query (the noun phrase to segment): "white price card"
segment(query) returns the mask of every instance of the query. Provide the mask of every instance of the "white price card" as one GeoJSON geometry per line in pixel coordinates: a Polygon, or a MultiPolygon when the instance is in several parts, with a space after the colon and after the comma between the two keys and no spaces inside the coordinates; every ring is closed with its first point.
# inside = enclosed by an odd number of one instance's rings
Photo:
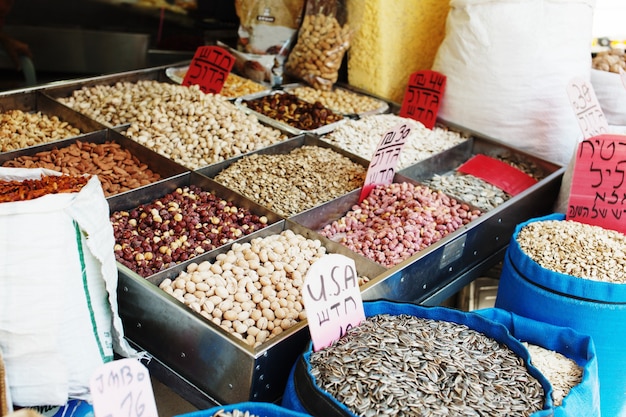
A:
{"type": "Polygon", "coordinates": [[[358,326],[365,318],[363,306],[355,263],[352,259],[340,254],[329,254],[314,263],[306,274],[303,291],[303,299],[306,311],[308,324],[315,352],[330,345],[341,337],[351,328],[358,326]]]}
{"type": "Polygon", "coordinates": [[[90,385],[95,417],[158,417],[151,381],[147,368],[136,359],[126,358],[107,363],[100,367],[91,378],[90,385]]]}
{"type": "Polygon", "coordinates": [[[589,82],[581,78],[575,78],[567,85],[567,93],[581,129],[585,140],[595,136],[608,133],[608,123],[604,114],[600,106],[592,86],[589,82]]]}

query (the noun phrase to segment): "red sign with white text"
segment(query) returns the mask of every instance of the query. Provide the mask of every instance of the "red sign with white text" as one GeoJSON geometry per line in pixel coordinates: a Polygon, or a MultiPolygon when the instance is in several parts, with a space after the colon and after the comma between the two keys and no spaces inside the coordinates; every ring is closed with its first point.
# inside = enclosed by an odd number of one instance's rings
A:
{"type": "Polygon", "coordinates": [[[384,185],[391,184],[395,175],[395,168],[400,157],[401,151],[412,129],[406,124],[400,123],[393,128],[386,132],[379,142],[376,150],[370,162],[363,187],[358,202],[362,202],[376,185],[384,185]]]}
{"type": "Polygon", "coordinates": [[[217,94],[221,91],[228,75],[230,72],[235,62],[234,58],[226,49],[215,46],[202,46],[197,49],[183,80],[182,85],[186,86],[193,85],[198,85],[203,92],[217,94]]]}
{"type": "Polygon", "coordinates": [[[399,114],[402,117],[406,117],[421,122],[427,129],[432,129],[436,122],[439,109],[445,89],[446,79],[445,75],[435,71],[429,70],[421,70],[410,75],[409,82],[403,100],[399,114]]]}
{"type": "Polygon", "coordinates": [[[533,185],[537,183],[536,179],[508,164],[499,160],[480,154],[478,154],[467,161],[458,168],[457,171],[477,177],[499,188],[512,196],[516,195],[533,185]]]}
{"type": "Polygon", "coordinates": [[[626,136],[618,135],[600,135],[581,142],[578,146],[574,168],[566,218],[572,220],[626,233],[626,136]]]}

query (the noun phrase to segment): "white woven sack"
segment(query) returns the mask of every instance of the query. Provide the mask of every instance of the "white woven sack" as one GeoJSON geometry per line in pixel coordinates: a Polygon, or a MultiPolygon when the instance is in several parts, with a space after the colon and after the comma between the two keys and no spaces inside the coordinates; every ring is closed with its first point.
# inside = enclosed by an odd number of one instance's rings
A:
{"type": "MultiPolygon", "coordinates": [[[[89,381],[96,369],[113,358],[113,349],[128,356],[134,353],[123,338],[123,328],[117,312],[117,271],[113,250],[114,240],[108,207],[99,179],[95,175],[78,193],[51,194],[32,200],[0,204],[0,348],[3,352],[12,401],[19,406],[64,405],[69,398],[90,399],[89,381]]],[[[15,180],[38,178],[42,175],[60,175],[56,172],[42,169],[0,168],[0,179],[15,180]]]]}
{"type": "Polygon", "coordinates": [[[609,125],[626,126],[626,89],[621,80],[620,74],[602,70],[592,69],[590,76],[590,81],[600,105],[609,125]]]}
{"type": "Polygon", "coordinates": [[[567,84],[576,77],[588,80],[591,67],[591,35],[594,0],[451,0],[444,39],[437,52],[432,69],[447,75],[446,89],[439,114],[442,119],[468,128],[545,159],[564,165],[568,162],[576,145],[583,137],[567,94],[567,84]]]}

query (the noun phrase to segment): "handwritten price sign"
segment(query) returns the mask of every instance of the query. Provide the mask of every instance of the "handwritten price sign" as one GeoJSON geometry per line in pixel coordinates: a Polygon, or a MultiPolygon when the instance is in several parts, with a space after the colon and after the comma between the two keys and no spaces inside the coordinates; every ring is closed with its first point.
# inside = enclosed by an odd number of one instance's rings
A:
{"type": "Polygon", "coordinates": [[[403,147],[412,129],[407,124],[401,123],[388,131],[382,137],[370,162],[363,187],[359,199],[360,202],[364,200],[375,186],[381,184],[388,184],[392,183],[395,173],[395,168],[403,147]]]}
{"type": "Polygon", "coordinates": [[[362,299],[358,282],[358,277],[354,261],[346,256],[337,254],[329,254],[313,264],[306,275],[303,293],[303,299],[306,310],[310,332],[315,352],[330,345],[341,337],[351,328],[358,326],[365,318],[362,299]]]}
{"type": "Polygon", "coordinates": [[[626,90],[626,71],[624,71],[620,66],[619,71],[620,77],[623,85],[626,90]]]}
{"type": "Polygon", "coordinates": [[[128,358],[113,361],[105,364],[92,376],[90,383],[94,412],[97,417],[158,417],[155,401],[148,369],[137,360],[128,358]]]}
{"type": "Polygon", "coordinates": [[[197,49],[184,78],[182,85],[186,86],[193,85],[198,85],[203,92],[208,93],[219,93],[222,89],[226,79],[232,68],[235,62],[234,58],[226,49],[215,46],[202,46],[197,49]]]}
{"type": "Polygon", "coordinates": [[[571,190],[566,218],[588,224],[600,226],[606,229],[611,229],[626,233],[626,222],[621,218],[626,216],[626,136],[614,135],[601,135],[582,141],[578,146],[572,181],[571,190]]]}
{"type": "Polygon", "coordinates": [[[419,121],[427,128],[432,129],[435,125],[440,104],[445,90],[446,78],[443,74],[430,70],[423,70],[411,74],[407,88],[404,96],[399,115],[419,121]]]}
{"type": "Polygon", "coordinates": [[[608,132],[608,123],[604,114],[600,106],[592,86],[588,81],[577,78],[570,82],[567,88],[567,92],[580,127],[583,133],[584,138],[587,139],[608,132]]]}

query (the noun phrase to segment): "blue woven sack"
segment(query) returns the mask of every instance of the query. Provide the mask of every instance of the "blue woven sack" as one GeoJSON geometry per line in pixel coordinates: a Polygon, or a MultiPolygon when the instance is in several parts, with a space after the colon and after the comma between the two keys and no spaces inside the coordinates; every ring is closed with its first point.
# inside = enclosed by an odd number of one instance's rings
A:
{"type": "MultiPolygon", "coordinates": [[[[535,368],[529,365],[529,351],[509,331],[507,327],[480,314],[471,312],[466,312],[444,307],[426,307],[415,304],[386,301],[364,302],[364,307],[366,318],[381,314],[401,315],[406,314],[423,318],[446,321],[464,325],[506,345],[527,363],[529,373],[540,382],[546,394],[544,409],[532,414],[532,417],[554,416],[554,408],[551,398],[552,388],[544,376],[535,368]]],[[[308,413],[313,416],[336,417],[357,417],[345,405],[339,402],[327,392],[319,388],[311,375],[310,358],[313,344],[309,344],[306,350],[298,359],[289,376],[282,402],[284,407],[300,412],[308,413]]],[[[569,414],[578,416],[582,414],[569,414]]],[[[593,413],[585,416],[593,416],[593,413]]],[[[563,416],[568,414],[559,414],[563,416]]]]}
{"type": "Polygon", "coordinates": [[[517,226],[506,252],[500,279],[495,306],[513,313],[539,321],[573,329],[580,333],[591,336],[595,347],[598,364],[598,373],[601,415],[613,417],[626,417],[626,284],[619,284],[594,281],[552,271],[542,267],[525,253],[518,244],[516,238],[521,228],[532,222],[548,220],[565,220],[564,214],[557,213],[546,216],[532,219],[517,226]]]}
{"type": "Polygon", "coordinates": [[[177,417],[210,417],[222,410],[226,412],[240,411],[244,413],[247,411],[252,415],[260,417],[310,417],[309,415],[284,408],[276,404],[264,402],[241,402],[243,403],[238,403],[221,406],[218,406],[203,410],[196,411],[180,415],[177,417]]]}

